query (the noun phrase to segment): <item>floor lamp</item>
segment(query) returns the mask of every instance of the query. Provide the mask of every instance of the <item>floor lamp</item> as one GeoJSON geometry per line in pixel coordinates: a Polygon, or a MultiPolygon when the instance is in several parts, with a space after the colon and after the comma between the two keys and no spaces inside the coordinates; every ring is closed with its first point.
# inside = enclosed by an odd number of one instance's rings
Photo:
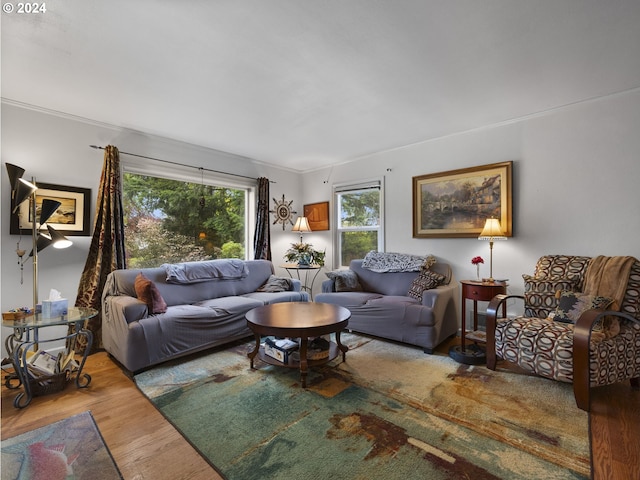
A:
{"type": "Polygon", "coordinates": [[[27,259],[23,259],[26,251],[20,249],[19,242],[16,252],[19,258],[19,263],[22,271],[25,262],[31,257],[33,264],[33,307],[34,313],[39,302],[38,293],[38,253],[51,244],[56,248],[67,248],[73,243],[48,224],[46,233],[40,231],[49,219],[62,203],[49,199],[42,199],[39,219],[37,213],[36,192],[38,188],[33,180],[29,182],[23,179],[24,169],[15,165],[6,163],[6,167],[11,187],[11,215],[16,215],[24,202],[29,200],[29,215],[31,219],[32,249],[27,259]]]}

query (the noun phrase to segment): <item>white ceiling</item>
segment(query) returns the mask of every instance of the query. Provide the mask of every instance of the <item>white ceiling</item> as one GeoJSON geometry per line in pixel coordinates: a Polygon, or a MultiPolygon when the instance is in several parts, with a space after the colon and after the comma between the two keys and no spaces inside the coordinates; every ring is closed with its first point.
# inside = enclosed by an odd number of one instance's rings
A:
{"type": "Polygon", "coordinates": [[[4,99],[230,152],[297,171],[307,171],[393,148],[530,115],[573,103],[640,87],[640,0],[218,0],[214,1],[116,0],[68,0],[46,2],[47,13],[32,14],[2,13],[2,95],[4,99]]]}

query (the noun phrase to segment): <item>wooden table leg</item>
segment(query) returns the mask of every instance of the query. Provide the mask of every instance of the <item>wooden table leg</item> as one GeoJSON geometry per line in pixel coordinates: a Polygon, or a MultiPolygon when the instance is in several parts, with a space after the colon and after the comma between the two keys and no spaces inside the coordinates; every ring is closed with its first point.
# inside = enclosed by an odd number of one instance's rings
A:
{"type": "Polygon", "coordinates": [[[341,332],[339,331],[335,333],[336,341],[337,345],[342,352],[342,356],[343,362],[346,361],[346,353],[349,349],[347,346],[342,344],[341,341],[341,332]]]}
{"type": "Polygon", "coordinates": [[[300,363],[301,383],[303,388],[306,388],[306,380],[308,368],[307,351],[308,337],[300,337],[300,363]]]}
{"type": "Polygon", "coordinates": [[[254,359],[258,353],[259,352],[261,336],[259,334],[255,333],[254,334],[256,342],[256,343],[253,350],[247,354],[250,360],[250,368],[253,369],[254,367],[254,359]]]}

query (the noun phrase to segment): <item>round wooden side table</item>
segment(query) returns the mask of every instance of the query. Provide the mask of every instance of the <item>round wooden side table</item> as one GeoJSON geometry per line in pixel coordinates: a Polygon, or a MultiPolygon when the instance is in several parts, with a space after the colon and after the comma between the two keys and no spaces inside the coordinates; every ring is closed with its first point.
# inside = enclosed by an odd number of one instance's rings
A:
{"type": "MultiPolygon", "coordinates": [[[[490,301],[495,295],[507,293],[507,283],[498,281],[490,282],[486,282],[470,280],[461,280],[462,289],[461,340],[460,345],[452,346],[449,351],[450,357],[462,364],[475,365],[486,363],[486,357],[485,350],[477,342],[484,343],[486,338],[486,332],[478,330],[478,301],[490,301]],[[466,300],[473,300],[473,330],[468,332],[466,328],[466,300]],[[474,344],[466,345],[466,339],[474,340],[474,344]]],[[[506,316],[506,307],[503,303],[503,316],[506,316]]]]}

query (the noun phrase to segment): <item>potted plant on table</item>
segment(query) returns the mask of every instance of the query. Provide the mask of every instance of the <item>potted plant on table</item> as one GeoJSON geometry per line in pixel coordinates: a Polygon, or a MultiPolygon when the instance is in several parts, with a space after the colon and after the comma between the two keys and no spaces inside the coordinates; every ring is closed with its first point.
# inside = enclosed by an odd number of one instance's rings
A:
{"type": "Polygon", "coordinates": [[[311,244],[299,242],[291,244],[290,248],[285,253],[284,257],[288,262],[297,264],[301,268],[309,267],[313,265],[324,266],[326,251],[319,251],[314,249],[311,244]]]}

